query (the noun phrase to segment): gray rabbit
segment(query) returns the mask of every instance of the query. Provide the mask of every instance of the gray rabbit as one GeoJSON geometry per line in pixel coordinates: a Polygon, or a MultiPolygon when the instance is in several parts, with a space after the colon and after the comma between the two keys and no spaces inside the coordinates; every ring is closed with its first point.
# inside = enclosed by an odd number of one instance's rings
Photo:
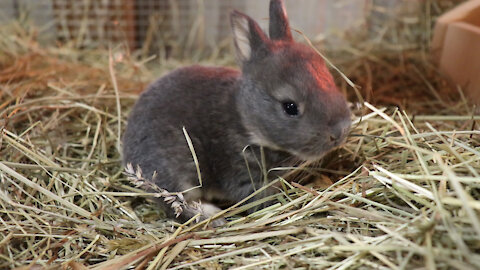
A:
{"type": "MultiPolygon", "coordinates": [[[[204,185],[184,194],[187,202],[203,201],[203,218],[207,218],[219,210],[214,201],[238,202],[264,185],[264,177],[261,159],[270,168],[289,165],[292,157],[303,160],[313,160],[321,158],[324,154],[342,143],[351,125],[350,112],[344,97],[338,90],[321,56],[309,47],[293,40],[287,16],[281,0],[270,0],[269,38],[253,19],[237,11],[231,12],[231,22],[237,58],[242,71],[219,67],[190,66],[175,70],[156,81],[140,96],[130,115],[123,142],[123,163],[141,167],[145,177],[152,178],[156,185],[171,192],[181,192],[199,185],[197,170],[183,131],[184,127],[193,144],[204,185]],[[263,158],[259,157],[263,148],[263,158]]],[[[177,220],[186,221],[198,213],[190,209],[181,213],[177,220]]],[[[174,217],[174,211],[162,200],[158,200],[169,216],[174,217]]],[[[275,191],[269,189],[250,200],[257,200],[275,191]]]]}

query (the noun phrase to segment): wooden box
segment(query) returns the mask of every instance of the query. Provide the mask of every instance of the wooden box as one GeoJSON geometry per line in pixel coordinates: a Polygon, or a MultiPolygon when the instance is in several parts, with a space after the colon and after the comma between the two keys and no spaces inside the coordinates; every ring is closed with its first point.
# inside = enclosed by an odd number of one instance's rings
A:
{"type": "Polygon", "coordinates": [[[470,0],[446,13],[439,18],[436,25],[432,45],[433,53],[437,60],[441,72],[450,78],[452,82],[462,87],[469,100],[476,104],[480,104],[480,0],[470,0]]]}

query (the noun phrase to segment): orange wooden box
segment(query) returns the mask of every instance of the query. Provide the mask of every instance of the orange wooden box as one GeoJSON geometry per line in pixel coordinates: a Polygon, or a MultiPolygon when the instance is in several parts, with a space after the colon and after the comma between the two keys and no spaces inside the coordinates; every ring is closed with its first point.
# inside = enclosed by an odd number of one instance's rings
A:
{"type": "Polygon", "coordinates": [[[441,72],[448,76],[452,81],[463,89],[469,100],[476,104],[480,104],[480,0],[470,0],[457,7],[441,16],[436,23],[432,47],[433,52],[438,62],[441,72]]]}

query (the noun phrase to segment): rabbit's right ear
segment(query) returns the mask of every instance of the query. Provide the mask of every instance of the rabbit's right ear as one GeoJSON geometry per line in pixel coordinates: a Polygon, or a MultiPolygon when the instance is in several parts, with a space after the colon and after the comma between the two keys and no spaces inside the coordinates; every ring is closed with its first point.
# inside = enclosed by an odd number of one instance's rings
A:
{"type": "Polygon", "coordinates": [[[242,63],[251,59],[260,57],[265,54],[268,50],[268,44],[269,40],[265,33],[261,29],[257,23],[252,19],[246,15],[235,10],[231,14],[231,24],[233,32],[234,41],[237,57],[242,63]]]}
{"type": "Polygon", "coordinates": [[[269,31],[270,39],[275,40],[293,41],[288,19],[283,0],[270,0],[269,13],[270,17],[269,22],[269,31]]]}

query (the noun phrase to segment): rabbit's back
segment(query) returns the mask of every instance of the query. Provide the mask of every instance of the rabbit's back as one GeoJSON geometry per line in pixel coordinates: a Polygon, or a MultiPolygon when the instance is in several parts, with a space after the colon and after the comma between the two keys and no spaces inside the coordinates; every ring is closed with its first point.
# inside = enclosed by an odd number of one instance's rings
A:
{"type": "MultiPolygon", "coordinates": [[[[140,97],[137,103],[141,106],[135,106],[132,117],[136,110],[151,111],[162,113],[173,113],[182,112],[188,114],[184,116],[199,116],[195,109],[205,108],[205,106],[214,103],[222,106],[229,101],[231,94],[235,90],[238,79],[240,75],[240,71],[230,68],[208,67],[196,65],[175,70],[152,83],[140,97]]],[[[164,118],[164,120],[181,120],[176,118],[164,118]]],[[[210,109],[215,110],[216,106],[210,109]]],[[[140,116],[144,117],[145,113],[140,116]]]]}

